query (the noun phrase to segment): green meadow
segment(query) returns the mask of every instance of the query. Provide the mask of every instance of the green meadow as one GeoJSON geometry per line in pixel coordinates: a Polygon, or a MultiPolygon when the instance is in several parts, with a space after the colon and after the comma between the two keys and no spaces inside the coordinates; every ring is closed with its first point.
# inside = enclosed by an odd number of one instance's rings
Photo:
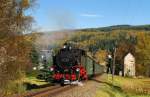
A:
{"type": "Polygon", "coordinates": [[[107,75],[107,78],[104,78],[106,79],[101,81],[102,85],[98,90],[96,94],[96,97],[150,97],[150,78],[144,78],[140,79],[136,78],[129,78],[117,76],[115,76],[113,81],[112,83],[112,79],[111,75],[107,75]]]}

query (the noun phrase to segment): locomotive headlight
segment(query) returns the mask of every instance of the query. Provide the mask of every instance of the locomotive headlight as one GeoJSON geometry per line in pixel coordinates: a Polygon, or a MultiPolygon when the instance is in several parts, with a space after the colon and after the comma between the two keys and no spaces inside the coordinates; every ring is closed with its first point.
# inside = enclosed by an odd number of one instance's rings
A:
{"type": "Polygon", "coordinates": [[[78,68],[75,70],[78,72],[81,70],[78,68]]]}
{"type": "Polygon", "coordinates": [[[55,69],[51,67],[50,70],[51,71],[53,71],[55,69]]]}
{"type": "Polygon", "coordinates": [[[33,67],[33,70],[37,70],[37,67],[33,67]]]}

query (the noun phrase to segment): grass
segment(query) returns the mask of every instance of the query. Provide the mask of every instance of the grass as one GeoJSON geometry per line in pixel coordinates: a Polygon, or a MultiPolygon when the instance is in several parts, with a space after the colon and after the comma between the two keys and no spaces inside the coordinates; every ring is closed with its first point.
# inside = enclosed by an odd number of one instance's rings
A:
{"type": "Polygon", "coordinates": [[[25,88],[25,92],[24,93],[28,91],[38,91],[39,89],[47,87],[51,85],[51,84],[47,82],[44,80],[40,80],[33,76],[29,76],[23,79],[23,83],[25,88]]]}
{"type": "Polygon", "coordinates": [[[150,97],[150,78],[145,78],[141,79],[135,78],[129,78],[117,76],[114,77],[114,81],[112,83],[112,80],[111,75],[107,75],[107,79],[106,77],[104,81],[103,79],[101,83],[102,85],[98,90],[96,94],[96,97],[150,97]]]}
{"type": "Polygon", "coordinates": [[[34,84],[40,86],[38,85],[42,85],[49,84],[43,80],[40,80],[35,77],[29,76],[31,77],[26,77],[24,80],[25,84],[26,83],[34,84]]]}
{"type": "Polygon", "coordinates": [[[49,86],[49,83],[45,82],[44,80],[40,80],[35,77],[31,76],[27,76],[29,77],[25,77],[19,80],[7,82],[9,83],[6,85],[6,87],[0,89],[0,97],[11,97],[12,95],[19,94],[23,94],[28,92],[27,90],[37,91],[41,88],[45,88],[45,87],[49,86]]]}

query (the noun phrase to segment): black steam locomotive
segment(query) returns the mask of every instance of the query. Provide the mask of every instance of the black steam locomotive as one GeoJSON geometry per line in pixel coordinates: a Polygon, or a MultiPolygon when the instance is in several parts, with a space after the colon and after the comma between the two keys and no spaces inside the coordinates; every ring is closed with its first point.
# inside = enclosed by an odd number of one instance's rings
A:
{"type": "Polygon", "coordinates": [[[43,79],[47,81],[50,81],[60,83],[62,85],[66,84],[70,84],[70,83],[75,81],[86,80],[89,76],[93,76],[94,75],[103,73],[104,69],[104,67],[103,66],[98,64],[94,59],[88,56],[85,50],[75,47],[76,46],[69,43],[65,43],[63,47],[64,48],[58,49],[60,50],[56,53],[58,54],[53,55],[53,62],[52,66],[48,67],[43,73],[38,76],[38,78],[43,79]]]}
{"type": "Polygon", "coordinates": [[[58,53],[54,56],[53,57],[53,65],[54,66],[50,67],[51,72],[53,72],[53,76],[52,77],[55,82],[60,82],[62,85],[66,83],[74,81],[85,80],[87,79],[87,75],[86,70],[82,63],[81,59],[86,56],[85,51],[81,49],[77,48],[74,47],[66,43],[65,43],[62,49],[60,49],[58,53]]]}

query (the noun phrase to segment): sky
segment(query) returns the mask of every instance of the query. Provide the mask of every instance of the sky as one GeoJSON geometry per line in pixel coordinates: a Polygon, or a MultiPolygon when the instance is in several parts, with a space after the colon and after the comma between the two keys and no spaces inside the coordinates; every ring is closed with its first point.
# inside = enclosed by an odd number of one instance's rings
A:
{"type": "Polygon", "coordinates": [[[66,29],[72,29],[89,28],[102,27],[116,25],[128,24],[131,25],[139,25],[150,24],[150,0],[39,0],[37,1],[38,5],[34,13],[32,14],[36,22],[33,26],[37,29],[44,31],[50,31],[66,29]]]}

